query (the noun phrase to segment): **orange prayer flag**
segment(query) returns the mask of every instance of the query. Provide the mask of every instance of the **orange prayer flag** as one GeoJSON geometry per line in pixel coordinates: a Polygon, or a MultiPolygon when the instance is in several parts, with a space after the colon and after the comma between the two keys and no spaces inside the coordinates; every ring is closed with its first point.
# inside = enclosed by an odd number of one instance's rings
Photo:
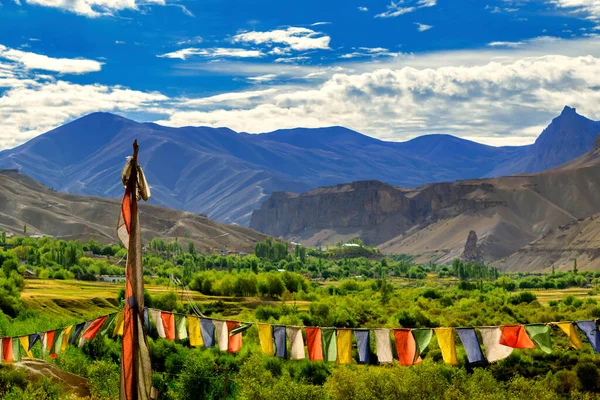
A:
{"type": "Polygon", "coordinates": [[[242,347],[242,332],[238,333],[232,336],[229,336],[229,333],[235,328],[241,324],[236,321],[226,321],[227,328],[228,334],[228,352],[233,353],[238,352],[242,347]]]}
{"type": "Polygon", "coordinates": [[[2,352],[3,360],[8,363],[10,363],[14,362],[14,358],[13,347],[12,341],[13,339],[9,337],[6,337],[2,339],[2,352]]]}
{"type": "Polygon", "coordinates": [[[169,312],[163,312],[165,311],[161,312],[161,317],[163,324],[166,337],[166,339],[171,340],[175,340],[175,323],[174,314],[173,314],[169,312]]]}
{"type": "Polygon", "coordinates": [[[509,326],[502,326],[502,334],[499,343],[502,345],[514,348],[535,348],[535,344],[531,340],[528,335],[525,329],[522,325],[513,325],[509,326]]]}
{"type": "Polygon", "coordinates": [[[306,340],[308,351],[310,361],[323,361],[322,335],[320,327],[305,327],[306,335],[306,340]]]}
{"type": "Polygon", "coordinates": [[[416,344],[411,329],[393,329],[396,347],[399,363],[404,366],[408,366],[421,363],[420,355],[418,354],[416,344]]]}
{"type": "MultiPolygon", "coordinates": [[[[82,339],[88,340],[92,340],[94,338],[101,328],[108,316],[103,316],[98,318],[93,321],[82,335],[82,339]]],[[[48,332],[48,344],[49,348],[53,343],[54,331],[52,331],[52,337],[50,336],[50,332],[48,332]]]]}

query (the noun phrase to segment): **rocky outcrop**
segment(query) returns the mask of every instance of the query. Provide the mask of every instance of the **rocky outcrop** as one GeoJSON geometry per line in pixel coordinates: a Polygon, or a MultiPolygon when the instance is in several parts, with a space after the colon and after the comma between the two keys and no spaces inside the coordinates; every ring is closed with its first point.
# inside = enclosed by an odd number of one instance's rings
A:
{"type": "Polygon", "coordinates": [[[477,245],[478,239],[476,232],[472,229],[469,233],[465,246],[463,253],[463,260],[470,262],[480,262],[483,258],[480,250],[477,245]]]}

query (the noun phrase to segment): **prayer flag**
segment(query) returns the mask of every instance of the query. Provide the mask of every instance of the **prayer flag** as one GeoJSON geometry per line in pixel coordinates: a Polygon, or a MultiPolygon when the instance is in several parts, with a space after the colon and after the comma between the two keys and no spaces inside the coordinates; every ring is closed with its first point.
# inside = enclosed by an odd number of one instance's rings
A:
{"type": "Polygon", "coordinates": [[[390,337],[390,329],[384,328],[378,328],[374,329],[378,362],[381,363],[389,363],[393,362],[393,358],[390,337]]]}
{"type": "Polygon", "coordinates": [[[161,315],[161,310],[151,309],[149,312],[156,327],[158,336],[161,338],[166,338],[166,336],[161,315]]]}
{"type": "Polygon", "coordinates": [[[21,361],[20,343],[18,339],[17,341],[17,338],[12,338],[13,354],[13,358],[15,362],[17,362],[21,361]]]}
{"type": "Polygon", "coordinates": [[[41,339],[42,354],[42,358],[45,359],[47,350],[48,340],[48,336],[47,332],[42,334],[41,335],[41,339]]]}
{"type": "Polygon", "coordinates": [[[435,331],[439,346],[442,352],[442,356],[445,363],[448,364],[454,365],[458,364],[454,336],[454,328],[435,328],[434,331],[435,331]]]}
{"type": "Polygon", "coordinates": [[[305,358],[304,345],[302,333],[300,327],[294,326],[288,326],[286,332],[287,336],[289,337],[290,347],[290,360],[299,360],[305,358]]]}
{"type": "Polygon", "coordinates": [[[348,329],[337,329],[337,362],[340,364],[348,364],[352,362],[352,330],[348,329]]]}
{"type": "Polygon", "coordinates": [[[512,325],[508,326],[502,326],[502,334],[500,340],[500,344],[511,347],[516,348],[535,348],[535,345],[528,336],[526,331],[522,325],[512,325]]]}
{"type": "Polygon", "coordinates": [[[175,340],[175,323],[174,314],[170,312],[166,312],[164,310],[161,314],[162,324],[163,324],[165,336],[167,340],[175,340]]]}
{"type": "Polygon", "coordinates": [[[237,326],[229,332],[230,337],[231,336],[236,335],[245,331],[251,327],[253,325],[250,323],[245,323],[243,324],[239,323],[238,326],[237,326]]]}
{"type": "Polygon", "coordinates": [[[27,355],[28,358],[34,358],[32,353],[29,349],[29,336],[25,335],[20,337],[19,338],[20,343],[24,350],[27,355]]]}
{"type": "Polygon", "coordinates": [[[407,366],[421,363],[421,358],[418,352],[416,342],[411,329],[402,328],[404,329],[393,329],[395,341],[395,343],[398,359],[401,365],[407,366]]]}
{"type": "Polygon", "coordinates": [[[50,349],[50,357],[52,358],[56,358],[58,354],[60,354],[64,334],[64,330],[62,329],[58,329],[54,331],[54,335],[50,349]]]}
{"type": "Polygon", "coordinates": [[[359,358],[359,363],[364,363],[368,364],[370,361],[370,330],[354,330],[354,334],[356,339],[359,358]]]}
{"type": "MultiPolygon", "coordinates": [[[[83,322],[76,325],[74,331],[70,339],[70,344],[73,345],[76,343],[77,339],[83,330],[84,326],[85,326],[85,322],[83,322]]],[[[31,337],[30,340],[31,341],[31,337]]],[[[31,342],[30,343],[31,346],[31,342]]]]}
{"type": "Polygon", "coordinates": [[[274,350],[273,333],[272,328],[270,324],[258,324],[258,331],[259,339],[261,347],[263,353],[269,355],[274,355],[274,350]]]}
{"type": "Polygon", "coordinates": [[[502,335],[502,332],[499,327],[480,327],[479,330],[481,334],[483,343],[485,350],[487,360],[491,363],[501,360],[509,356],[512,352],[514,348],[500,344],[500,340],[502,335]]]}
{"type": "Polygon", "coordinates": [[[275,349],[275,356],[283,358],[287,358],[286,337],[286,331],[285,326],[275,325],[273,328],[273,334],[275,349]]]}
{"type": "Polygon", "coordinates": [[[418,355],[420,356],[428,346],[432,338],[433,334],[432,329],[412,329],[412,333],[414,337],[416,343],[417,351],[418,355]]]}
{"type": "Polygon", "coordinates": [[[321,328],[323,355],[324,361],[329,362],[335,362],[337,359],[337,350],[336,335],[335,328],[321,328]]]}
{"type": "Polygon", "coordinates": [[[306,334],[306,338],[307,348],[309,356],[309,361],[323,361],[323,353],[322,338],[321,329],[318,327],[305,327],[306,334]]]}
{"type": "MultiPolygon", "coordinates": [[[[87,340],[84,337],[85,332],[88,330],[92,323],[92,321],[86,321],[82,330],[82,333],[79,340],[78,347],[82,347],[87,340]]],[[[45,348],[44,341],[42,341],[42,348],[45,348]]],[[[44,340],[45,336],[46,335],[42,336],[42,340],[44,340]]]]}
{"type": "MultiPolygon", "coordinates": [[[[82,335],[81,340],[86,341],[92,340],[98,333],[102,327],[108,316],[102,316],[92,321],[82,335]]],[[[80,340],[80,342],[80,347],[82,344],[80,340]]]]}
{"type": "Polygon", "coordinates": [[[204,344],[200,325],[200,321],[197,317],[193,316],[189,316],[187,319],[190,343],[191,346],[196,347],[203,346],[204,344]]]}
{"type": "MultiPolygon", "coordinates": [[[[55,335],[56,331],[47,331],[45,335],[46,340],[45,341],[45,349],[46,349],[51,352],[50,353],[50,357],[53,358],[52,348],[54,344],[55,335]]],[[[44,356],[45,358],[45,353],[44,356]]]]}
{"type": "Polygon", "coordinates": [[[583,346],[579,338],[575,328],[573,324],[570,322],[562,322],[555,324],[569,337],[571,345],[571,346],[577,349],[581,349],[583,346]]]}
{"type": "Polygon", "coordinates": [[[485,360],[476,332],[474,328],[458,328],[457,332],[459,336],[467,355],[468,360],[470,364],[481,362],[485,360]]]}
{"type": "Polygon", "coordinates": [[[36,333],[28,335],[28,348],[26,349],[29,353],[35,344],[37,342],[40,340],[40,335],[39,333],[36,333]]]}
{"type": "Polygon", "coordinates": [[[108,315],[102,326],[99,331],[98,334],[102,336],[106,336],[110,333],[112,334],[114,330],[115,321],[116,321],[118,313],[113,313],[108,315]]]}
{"type": "Polygon", "coordinates": [[[4,362],[11,363],[15,362],[14,356],[12,338],[8,337],[4,337],[3,339],[2,337],[2,354],[4,362]]]}
{"type": "Polygon", "coordinates": [[[63,352],[65,351],[69,343],[70,335],[73,328],[73,326],[72,325],[65,328],[64,331],[62,338],[62,341],[60,351],[63,352]]]}
{"type": "Polygon", "coordinates": [[[225,321],[213,320],[213,323],[215,327],[216,338],[218,346],[221,351],[228,351],[229,338],[227,326],[225,321]]]}
{"type": "Polygon", "coordinates": [[[188,338],[187,330],[186,325],[186,318],[185,316],[181,316],[177,315],[175,319],[176,325],[176,338],[179,340],[183,340],[187,338],[188,338]]]}
{"type": "Polygon", "coordinates": [[[150,331],[149,312],[149,311],[147,307],[145,307],[144,310],[144,324],[147,331],[150,331]]]}
{"type": "Polygon", "coordinates": [[[528,334],[533,342],[538,345],[540,349],[547,353],[552,353],[552,346],[550,334],[550,329],[548,325],[539,325],[529,325],[525,326],[525,329],[528,334]]]}
{"type": "Polygon", "coordinates": [[[241,324],[236,321],[226,321],[228,341],[227,350],[230,353],[234,353],[239,351],[242,347],[242,333],[237,333],[232,336],[230,334],[233,330],[241,324]]]}
{"type": "Polygon", "coordinates": [[[213,321],[205,318],[201,318],[200,321],[202,336],[203,342],[205,347],[213,347],[215,344],[215,327],[213,321]]]}
{"type": "Polygon", "coordinates": [[[584,320],[582,321],[576,321],[575,323],[579,329],[583,331],[586,337],[590,343],[595,353],[600,353],[600,333],[596,322],[591,320],[584,320]]]}
{"type": "Polygon", "coordinates": [[[124,332],[124,312],[119,312],[116,317],[114,329],[112,333],[112,337],[114,337],[118,335],[122,336],[124,332]]]}

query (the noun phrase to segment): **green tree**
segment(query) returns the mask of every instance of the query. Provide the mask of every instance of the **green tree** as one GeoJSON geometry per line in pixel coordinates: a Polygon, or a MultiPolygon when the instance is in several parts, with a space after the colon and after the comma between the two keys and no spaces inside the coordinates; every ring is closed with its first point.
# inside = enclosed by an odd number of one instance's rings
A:
{"type": "Polygon", "coordinates": [[[28,226],[24,225],[23,230],[23,234],[26,235],[27,233],[27,227],[28,226]]]}

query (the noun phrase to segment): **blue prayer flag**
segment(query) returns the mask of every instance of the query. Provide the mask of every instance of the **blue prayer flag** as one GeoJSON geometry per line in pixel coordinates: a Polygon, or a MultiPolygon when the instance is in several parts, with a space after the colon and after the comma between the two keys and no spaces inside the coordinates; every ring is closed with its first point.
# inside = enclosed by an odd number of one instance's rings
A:
{"type": "Polygon", "coordinates": [[[481,362],[485,360],[476,332],[474,328],[457,328],[456,330],[464,347],[466,351],[469,363],[474,363],[481,362]]]}
{"type": "Polygon", "coordinates": [[[38,333],[34,333],[36,334],[30,334],[29,337],[29,345],[27,351],[28,352],[30,352],[33,346],[36,342],[40,340],[40,334],[38,333]]]}
{"type": "Polygon", "coordinates": [[[359,363],[370,363],[370,330],[354,330],[354,334],[356,339],[359,357],[359,363]]]}
{"type": "Polygon", "coordinates": [[[77,324],[74,329],[74,331],[70,339],[70,344],[73,345],[76,343],[78,337],[81,333],[85,325],[85,321],[81,323],[77,324]]]}
{"type": "Polygon", "coordinates": [[[203,341],[205,347],[214,347],[215,343],[214,335],[215,329],[214,323],[209,319],[200,318],[201,330],[203,341]]]}
{"type": "Polygon", "coordinates": [[[596,322],[592,320],[585,320],[583,321],[576,321],[575,323],[581,331],[582,330],[589,341],[595,353],[600,353],[600,332],[598,331],[598,327],[596,322]]]}
{"type": "Polygon", "coordinates": [[[275,346],[275,356],[283,358],[287,358],[286,339],[286,326],[273,325],[273,334],[275,346]]]}

